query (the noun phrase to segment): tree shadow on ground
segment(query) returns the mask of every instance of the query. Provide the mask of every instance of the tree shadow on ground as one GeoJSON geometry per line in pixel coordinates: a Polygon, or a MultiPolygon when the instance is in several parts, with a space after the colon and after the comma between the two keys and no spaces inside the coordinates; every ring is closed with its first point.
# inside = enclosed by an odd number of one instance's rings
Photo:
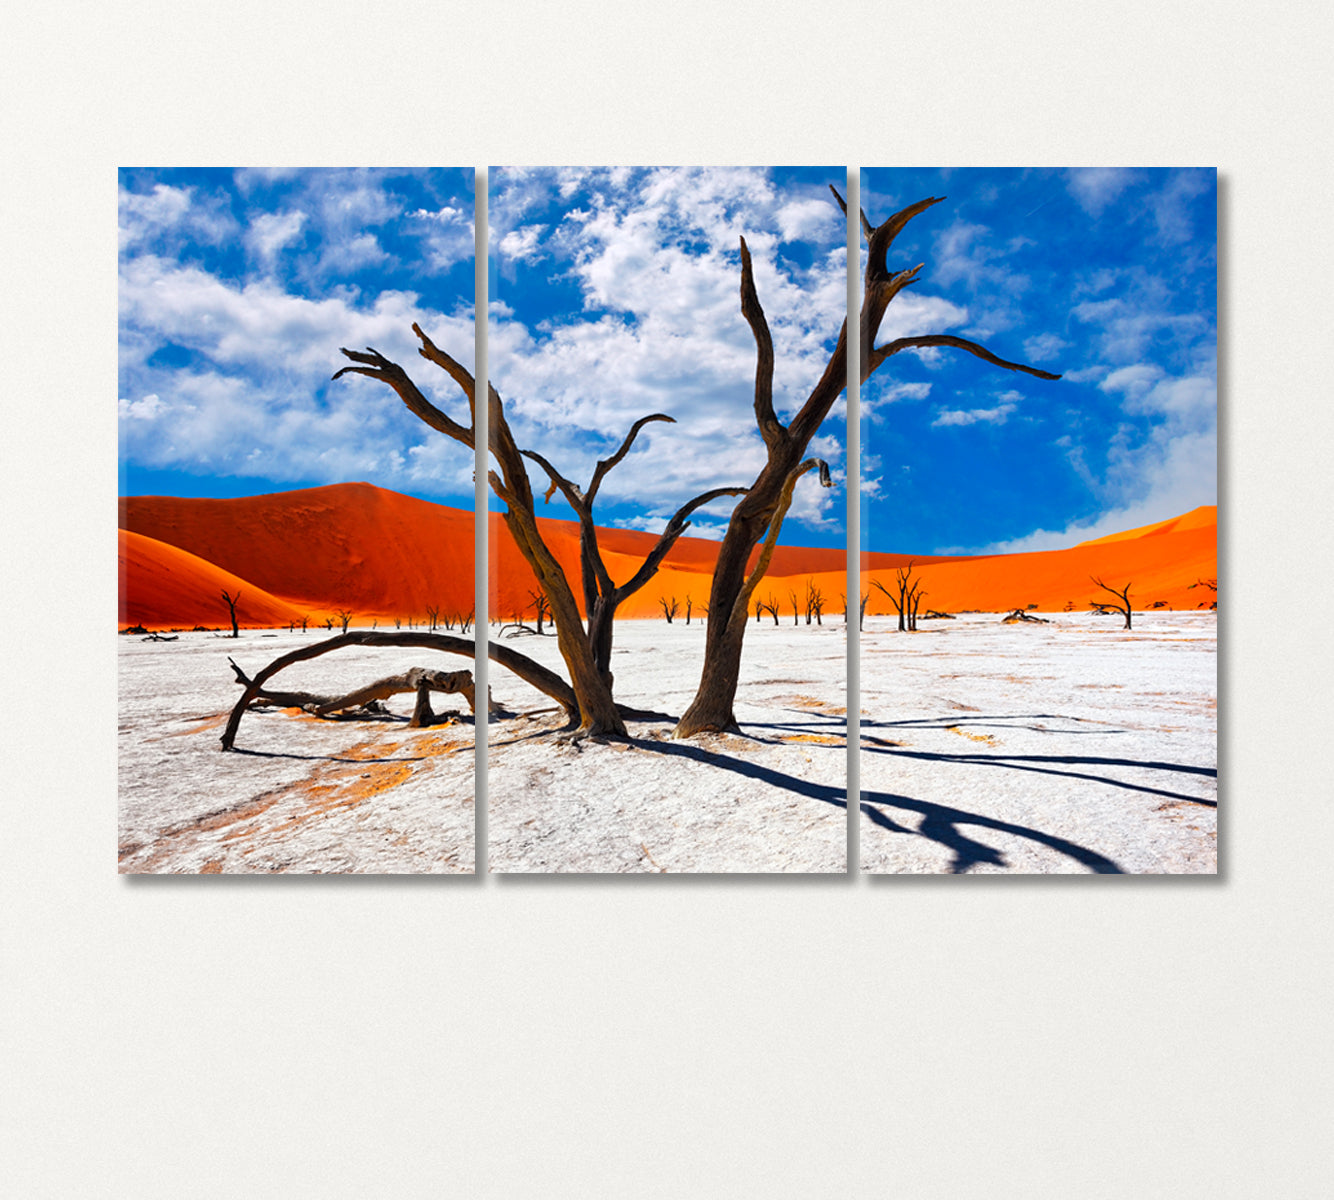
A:
{"type": "Polygon", "coordinates": [[[1127,730],[1110,728],[1090,719],[1045,713],[1029,714],[983,714],[962,710],[958,713],[947,716],[886,721],[861,718],[861,729],[944,729],[963,724],[973,727],[1012,730],[1017,727],[1045,734],[1058,733],[1063,736],[1124,734],[1127,730]],[[1017,726],[1016,722],[1034,722],[1038,721],[1056,721],[1102,725],[1095,729],[1083,729],[1063,728],[1054,730],[1043,725],[1027,724],[1017,726]]]}
{"type": "MultiPolygon", "coordinates": [[[[884,793],[863,793],[861,808],[873,822],[893,832],[924,837],[948,849],[952,855],[950,873],[963,873],[980,863],[1005,867],[1004,857],[997,851],[963,834],[959,826],[973,825],[1024,838],[1066,855],[1095,873],[1125,873],[1110,859],[1076,843],[1034,829],[920,799],[884,793]],[[900,824],[872,805],[879,805],[919,812],[923,819],[917,830],[900,824]]],[[[761,765],[714,752],[690,744],[640,739],[631,739],[637,748],[674,757],[688,759],[846,810],[846,789],[807,781],[761,765]]]]}
{"type": "Polygon", "coordinates": [[[1118,766],[1133,769],[1175,772],[1216,778],[1216,769],[1159,761],[1072,755],[1008,755],[1001,753],[968,753],[948,754],[907,749],[863,745],[861,749],[863,753],[961,765],[983,765],[1048,775],[1062,776],[1200,805],[1204,807],[1217,808],[1217,801],[1116,778],[1112,775],[1073,770],[1063,770],[1034,764],[1050,763],[1068,766],[1118,766]]]}
{"type": "Polygon", "coordinates": [[[1007,866],[1003,855],[995,849],[964,835],[958,826],[971,825],[1028,839],[1073,859],[1095,874],[1125,874],[1122,868],[1109,858],[1069,840],[1024,826],[909,797],[886,793],[862,792],[860,809],[873,823],[892,832],[926,837],[951,850],[950,874],[962,874],[979,864],[1007,866]],[[920,826],[915,830],[900,824],[875,805],[918,812],[923,816],[920,826]]]}

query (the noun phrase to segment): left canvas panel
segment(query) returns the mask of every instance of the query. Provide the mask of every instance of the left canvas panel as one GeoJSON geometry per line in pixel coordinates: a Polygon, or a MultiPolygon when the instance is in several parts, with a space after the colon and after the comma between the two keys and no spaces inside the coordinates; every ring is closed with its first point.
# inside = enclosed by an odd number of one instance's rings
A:
{"type": "Polygon", "coordinates": [[[473,455],[469,407],[474,339],[474,172],[470,169],[377,170],[123,169],[119,172],[119,592],[118,868],[121,873],[472,873],[475,862],[473,658],[475,584],[473,455]],[[462,357],[441,371],[418,355],[437,344],[462,357]]]}

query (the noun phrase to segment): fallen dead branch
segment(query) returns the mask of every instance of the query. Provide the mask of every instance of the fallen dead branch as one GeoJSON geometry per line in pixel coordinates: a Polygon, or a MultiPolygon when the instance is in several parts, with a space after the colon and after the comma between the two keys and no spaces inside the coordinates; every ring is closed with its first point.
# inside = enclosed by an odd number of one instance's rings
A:
{"type": "MultiPolygon", "coordinates": [[[[383,711],[377,703],[397,694],[416,693],[417,701],[408,727],[419,728],[438,722],[441,716],[433,711],[430,702],[431,692],[463,695],[475,715],[475,686],[472,673],[466,670],[449,672],[419,667],[414,667],[400,674],[383,678],[340,697],[312,693],[270,691],[261,687],[250,706],[275,705],[282,707],[296,707],[321,717],[358,709],[374,712],[383,711]]],[[[249,690],[253,683],[233,660],[229,660],[238,682],[249,690]]]]}
{"type": "MultiPolygon", "coordinates": [[[[287,653],[267,665],[244,685],[245,690],[231,712],[220,742],[224,751],[232,749],[242,716],[249,705],[264,689],[269,679],[288,666],[350,646],[412,647],[433,649],[475,658],[476,646],[474,641],[454,636],[422,632],[402,633],[360,631],[341,634],[287,653]]],[[[488,657],[554,699],[565,712],[568,720],[578,725],[578,706],[573,689],[556,673],[512,649],[490,642],[488,646],[488,657]]]]}

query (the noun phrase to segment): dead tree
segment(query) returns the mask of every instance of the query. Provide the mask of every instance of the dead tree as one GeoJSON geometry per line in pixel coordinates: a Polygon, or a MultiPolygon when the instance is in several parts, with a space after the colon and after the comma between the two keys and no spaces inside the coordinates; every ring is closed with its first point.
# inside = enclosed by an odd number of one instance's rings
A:
{"type": "MultiPolygon", "coordinates": [[[[431,709],[430,692],[462,695],[475,715],[475,686],[472,672],[465,670],[450,672],[417,667],[397,675],[383,678],[349,693],[333,696],[304,692],[284,692],[261,687],[250,706],[274,705],[287,708],[300,708],[320,718],[358,711],[370,714],[383,712],[380,702],[396,694],[416,693],[416,701],[409,728],[425,727],[442,719],[431,709]]],[[[239,684],[248,688],[252,682],[235,662],[228,658],[239,684]]]]}
{"type": "Polygon", "coordinates": [[[672,623],[674,618],[678,615],[679,607],[676,597],[672,596],[670,601],[660,595],[659,603],[667,623],[672,623]]]}
{"type": "Polygon", "coordinates": [[[335,616],[341,624],[341,632],[345,634],[347,633],[351,618],[353,614],[350,610],[344,609],[336,610],[335,616]]]}
{"type": "Polygon", "coordinates": [[[222,597],[229,607],[233,638],[239,638],[239,629],[236,612],[236,606],[239,601],[241,594],[239,590],[234,598],[225,588],[221,592],[222,597]]]}
{"type": "Polygon", "coordinates": [[[792,609],[794,620],[794,627],[799,623],[799,617],[800,613],[799,609],[797,593],[793,590],[789,589],[789,598],[792,609]]]}
{"type": "Polygon", "coordinates": [[[766,612],[770,614],[776,627],[779,623],[779,614],[778,601],[771,591],[766,599],[756,601],[757,615],[757,623],[759,619],[759,613],[766,612]]]}
{"type": "Polygon", "coordinates": [[[1196,606],[1200,608],[1207,608],[1211,610],[1217,610],[1217,578],[1208,579],[1198,578],[1197,582],[1188,586],[1187,591],[1200,587],[1204,588],[1214,594],[1212,600],[1207,603],[1203,600],[1196,606]]]}
{"type": "MultiPolygon", "coordinates": [[[[266,685],[273,676],[293,663],[309,660],[349,646],[408,647],[426,648],[475,658],[476,646],[472,640],[447,635],[417,632],[401,633],[360,631],[342,634],[297,649],[277,658],[244,683],[244,691],[231,712],[221,740],[223,750],[232,750],[242,716],[253,701],[262,694],[281,697],[283,693],[270,692],[266,685]]],[[[576,693],[559,675],[526,656],[494,642],[488,644],[488,658],[504,667],[554,700],[571,720],[577,720],[580,710],[576,693]]]]}
{"type": "MultiPolygon", "coordinates": [[[[540,455],[519,448],[510,430],[499,391],[488,385],[488,448],[500,468],[489,472],[490,489],[507,505],[501,519],[550,603],[550,615],[577,704],[572,719],[580,736],[595,734],[625,735],[625,723],[612,697],[610,664],[613,620],[617,606],[646,583],[689,523],[687,517],[697,508],[724,495],[740,495],[745,489],[724,487],[694,498],[673,515],[659,540],[633,577],[619,586],[613,583],[600,556],[592,514],[594,500],[606,474],[625,457],[640,429],[650,421],[673,421],[662,413],[637,420],[612,458],[598,462],[586,493],[562,476],[540,455]],[[584,628],[575,594],[559,562],[542,537],[535,512],[535,497],[523,458],[537,462],[551,479],[548,498],[558,489],[579,515],[581,534],[581,570],[588,629],[584,628]]],[[[441,349],[414,323],[420,355],[447,372],[467,398],[471,418],[467,427],[453,420],[426,398],[402,368],[372,348],[362,351],[341,350],[352,363],[335,374],[357,373],[389,384],[418,419],[473,450],[476,444],[476,382],[472,374],[441,349]]]]}
{"type": "MultiPolygon", "coordinates": [[[[720,548],[710,593],[710,611],[704,663],[696,696],[675,729],[676,738],[736,727],[734,704],[750,596],[767,565],[798,476],[815,465],[815,460],[802,461],[808,446],[845,387],[847,371],[847,328],[845,319],[834,350],[812,392],[786,427],[777,419],[772,400],[774,353],[772,338],[755,287],[749,250],[741,239],[741,307],[757,346],[754,403],[755,418],[767,451],[766,464],[734,510],[720,548]],[[762,541],[771,549],[768,557],[762,551],[757,576],[746,568],[752,551],[762,541]]],[[[886,258],[893,242],[910,220],[944,198],[929,198],[911,205],[874,228],[862,212],[861,225],[869,246],[860,315],[861,352],[860,377],[863,384],[889,358],[905,350],[938,347],[962,349],[995,366],[1053,380],[1060,376],[1000,358],[979,344],[953,335],[939,334],[898,338],[877,347],[876,341],[886,309],[903,288],[915,282],[923,265],[891,272],[886,258]]],[[[841,209],[848,211],[841,195],[830,187],[841,209]]],[[[822,465],[820,482],[828,484],[828,469],[822,465]]]]}
{"type": "MultiPolygon", "coordinates": [[[[440,622],[441,614],[440,607],[427,605],[427,613],[430,632],[434,632],[440,622]]],[[[447,623],[446,628],[450,628],[447,623]]]]}
{"type": "Polygon", "coordinates": [[[692,607],[693,605],[692,598],[688,593],[686,598],[685,609],[686,625],[689,626],[691,622],[692,607]]]}
{"type": "Polygon", "coordinates": [[[868,602],[870,598],[870,592],[864,594],[860,596],[859,611],[859,631],[864,629],[864,621],[868,602]]]}
{"type": "Polygon", "coordinates": [[[815,586],[813,579],[808,579],[806,584],[805,601],[805,609],[806,625],[810,624],[813,615],[817,625],[822,626],[822,612],[825,602],[822,590],[815,586]]]}
{"type": "Polygon", "coordinates": [[[1132,627],[1132,608],[1129,598],[1129,594],[1132,584],[1128,583],[1123,589],[1119,590],[1104,583],[1101,578],[1091,577],[1092,582],[1098,587],[1117,598],[1113,601],[1100,601],[1094,600],[1090,602],[1092,607],[1102,612],[1116,612],[1123,616],[1125,621],[1124,628],[1129,631],[1132,627]]]}
{"type": "Polygon", "coordinates": [[[894,605],[898,614],[898,630],[915,632],[917,625],[917,614],[922,596],[927,594],[921,591],[921,580],[913,577],[912,570],[913,564],[910,560],[907,566],[896,569],[895,591],[891,591],[877,580],[872,580],[872,585],[886,595],[894,605]]]}
{"type": "Polygon", "coordinates": [[[1031,623],[1051,623],[1046,619],[1034,616],[1025,610],[1016,608],[1010,612],[1007,616],[1002,619],[1002,623],[1008,624],[1031,623]]]}
{"type": "Polygon", "coordinates": [[[533,607],[535,615],[536,633],[542,635],[544,620],[550,616],[550,605],[544,592],[530,590],[528,594],[533,603],[533,607]]]}

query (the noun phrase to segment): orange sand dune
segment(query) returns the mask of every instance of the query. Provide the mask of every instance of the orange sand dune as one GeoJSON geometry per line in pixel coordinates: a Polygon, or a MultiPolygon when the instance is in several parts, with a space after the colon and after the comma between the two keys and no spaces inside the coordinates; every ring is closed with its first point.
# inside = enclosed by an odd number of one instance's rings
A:
{"type": "Polygon", "coordinates": [[[1217,527],[1217,506],[1201,506],[1182,516],[1079,543],[1080,546],[1102,545],[1107,543],[1207,527],[1217,527]]]}
{"type": "Polygon", "coordinates": [[[274,627],[301,620],[304,611],[272,595],[257,586],[178,547],[126,530],[119,530],[120,591],[119,606],[119,627],[143,626],[150,629],[189,628],[199,625],[212,629],[230,627],[230,611],[221,594],[224,590],[238,599],[237,610],[238,623],[250,627],[274,627]]]}
{"type": "MultiPolygon", "coordinates": [[[[229,500],[135,497],[121,500],[121,528],[189,553],[178,560],[138,547],[126,559],[122,622],[221,625],[227,614],[218,594],[234,585],[280,608],[244,616],[248,624],[285,624],[294,616],[351,609],[355,626],[397,618],[425,619],[429,606],[461,615],[473,609],[473,515],[360,483],[229,500]],[[185,585],[186,562],[200,577],[185,585]]],[[[1188,585],[1217,575],[1216,508],[1204,507],[1179,517],[1058,551],[975,557],[918,557],[880,552],[863,555],[863,591],[871,591],[870,614],[892,611],[888,600],[870,586],[873,578],[892,588],[895,568],[912,561],[927,590],[922,609],[999,611],[1036,605],[1039,610],[1086,609],[1096,590],[1088,578],[1097,574],[1118,587],[1130,582],[1134,607],[1194,608],[1214,595],[1188,585]]],[[[700,614],[707,603],[718,542],[682,537],[653,578],[618,610],[624,618],[661,617],[660,598],[700,614]]],[[[779,545],[755,598],[774,601],[790,620],[793,592],[802,608],[808,580],[824,594],[826,617],[843,614],[844,551],[779,545]]],[[[504,620],[530,614],[537,584],[497,514],[489,514],[492,616],[504,620]]],[[[656,535],[630,530],[600,529],[604,560],[616,584],[630,579],[658,539],[656,535]]],[[[540,519],[543,536],[581,597],[577,523],[540,519]]]]}
{"type": "MultiPolygon", "coordinates": [[[[1130,601],[1136,610],[1158,605],[1179,609],[1208,605],[1216,595],[1201,588],[1189,588],[1200,579],[1217,577],[1216,525],[1202,525],[1169,533],[1153,528],[1152,534],[1130,539],[1105,539],[1064,550],[997,556],[915,566],[914,577],[920,577],[925,591],[921,611],[932,609],[955,612],[963,610],[1004,611],[1032,606],[1044,611],[1087,610],[1092,599],[1112,599],[1091,582],[1092,575],[1119,589],[1131,584],[1130,601]]],[[[893,570],[863,572],[863,591],[873,591],[868,613],[894,612],[891,602],[870,584],[873,579],[896,592],[893,570]]]]}
{"type": "Polygon", "coordinates": [[[357,624],[393,617],[424,619],[430,606],[447,613],[467,614],[474,606],[474,521],[472,512],[448,508],[358,482],[237,499],[191,499],[160,497],[133,497],[120,500],[120,527],[182,548],[302,609],[351,609],[357,624]]]}

